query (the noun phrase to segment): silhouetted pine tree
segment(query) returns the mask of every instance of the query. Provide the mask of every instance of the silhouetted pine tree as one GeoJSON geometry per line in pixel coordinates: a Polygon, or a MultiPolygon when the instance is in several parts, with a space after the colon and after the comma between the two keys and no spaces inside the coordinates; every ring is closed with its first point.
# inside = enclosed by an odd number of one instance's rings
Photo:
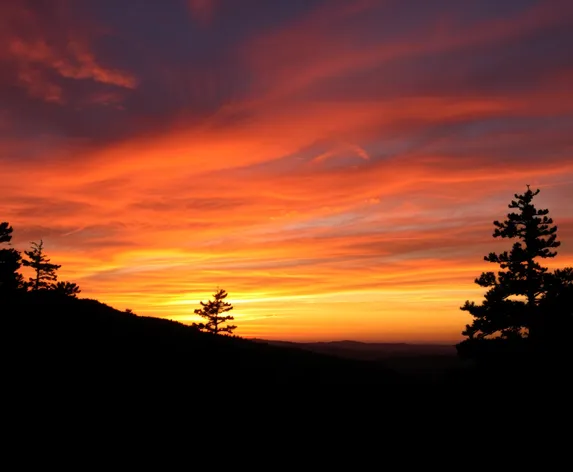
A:
{"type": "Polygon", "coordinates": [[[203,331],[215,334],[224,333],[232,334],[233,330],[237,327],[234,325],[219,326],[223,323],[234,320],[233,316],[227,315],[223,316],[223,314],[233,309],[233,306],[225,300],[229,293],[222,289],[218,289],[214,295],[214,299],[207,302],[200,302],[202,308],[194,310],[194,313],[206,319],[206,323],[194,323],[193,326],[203,331]]]}
{"type": "Polygon", "coordinates": [[[46,257],[42,240],[38,243],[32,242],[32,249],[29,251],[25,251],[25,255],[30,259],[23,259],[22,264],[27,267],[31,267],[35,272],[35,276],[29,278],[28,285],[32,290],[47,289],[51,288],[53,283],[57,282],[57,276],[56,271],[62,266],[51,263],[49,258],[46,257]]]}
{"type": "Polygon", "coordinates": [[[491,253],[483,259],[489,262],[498,264],[501,270],[497,272],[484,272],[475,282],[488,290],[481,305],[467,301],[460,309],[467,311],[475,318],[472,324],[467,326],[463,334],[469,337],[481,339],[490,336],[498,336],[506,339],[528,337],[533,340],[541,334],[545,321],[542,316],[544,311],[539,305],[548,297],[549,280],[553,280],[553,286],[557,288],[564,275],[558,271],[553,274],[548,274],[548,269],[540,264],[539,260],[556,257],[556,251],[551,251],[560,245],[556,238],[557,227],[553,225],[553,221],[548,215],[548,209],[537,210],[532,201],[540,190],[532,191],[529,187],[523,195],[517,195],[508,208],[518,210],[509,214],[504,222],[494,221],[495,229],[493,237],[516,239],[510,251],[505,251],[499,254],[491,253]]]}
{"type": "MultiPolygon", "coordinates": [[[[2,248],[0,251],[0,293],[3,294],[11,293],[16,290],[22,287],[22,277],[18,272],[21,266],[21,255],[15,248],[2,248]]],[[[10,244],[12,238],[13,228],[6,222],[0,222],[0,244],[6,243],[10,244]]]]}

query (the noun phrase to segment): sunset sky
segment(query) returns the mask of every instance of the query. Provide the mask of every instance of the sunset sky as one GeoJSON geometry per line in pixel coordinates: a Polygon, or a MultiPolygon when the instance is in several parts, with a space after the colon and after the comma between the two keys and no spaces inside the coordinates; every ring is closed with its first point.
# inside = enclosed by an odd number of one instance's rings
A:
{"type": "Polygon", "coordinates": [[[541,189],[537,205],[551,209],[562,245],[551,267],[573,266],[573,4],[572,0],[13,0],[0,2],[0,219],[14,226],[14,245],[21,250],[43,237],[48,256],[62,267],[59,278],[79,283],[83,295],[138,314],[193,322],[193,310],[219,286],[229,291],[239,335],[268,339],[457,342],[470,316],[458,309],[467,298],[478,302],[483,291],[472,282],[482,270],[496,269],[482,259],[488,252],[509,246],[492,239],[493,220],[503,218],[514,193],[526,191],[526,183],[541,189]]]}

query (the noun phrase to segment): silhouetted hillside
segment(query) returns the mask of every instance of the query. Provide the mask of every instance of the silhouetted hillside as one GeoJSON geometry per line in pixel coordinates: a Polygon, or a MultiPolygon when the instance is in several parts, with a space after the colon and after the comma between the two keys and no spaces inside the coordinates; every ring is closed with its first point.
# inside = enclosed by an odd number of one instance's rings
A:
{"type": "Polygon", "coordinates": [[[169,394],[196,396],[210,389],[222,395],[249,393],[293,393],[308,396],[314,392],[344,394],[348,392],[377,395],[413,388],[417,391],[422,387],[429,389],[442,388],[472,391],[479,388],[531,387],[542,382],[547,387],[565,380],[562,362],[553,370],[553,360],[536,365],[524,364],[518,360],[505,364],[498,361],[478,367],[465,364],[460,368],[459,360],[453,356],[395,356],[396,352],[404,349],[404,345],[377,345],[378,351],[386,349],[385,358],[378,361],[356,359],[358,351],[364,356],[372,347],[363,342],[319,343],[313,346],[338,352],[336,356],[304,349],[295,343],[270,343],[202,333],[192,327],[168,320],[138,316],[116,310],[97,301],[67,297],[54,292],[28,292],[9,302],[3,302],[0,335],[0,340],[6,353],[3,379],[6,385],[15,385],[27,391],[76,391],[81,387],[113,396],[128,391],[135,395],[159,390],[169,394]],[[451,365],[443,364],[445,358],[451,365]]]}
{"type": "Polygon", "coordinates": [[[232,337],[217,336],[200,332],[191,327],[168,320],[138,316],[117,310],[93,300],[64,297],[49,292],[29,293],[8,305],[8,313],[3,317],[2,342],[10,346],[12,374],[45,382],[88,381],[116,388],[120,386],[157,386],[158,381],[165,388],[194,389],[214,385],[236,391],[276,386],[305,387],[323,385],[364,385],[373,386],[396,385],[403,382],[399,375],[374,363],[336,358],[295,348],[279,347],[232,337]]]}

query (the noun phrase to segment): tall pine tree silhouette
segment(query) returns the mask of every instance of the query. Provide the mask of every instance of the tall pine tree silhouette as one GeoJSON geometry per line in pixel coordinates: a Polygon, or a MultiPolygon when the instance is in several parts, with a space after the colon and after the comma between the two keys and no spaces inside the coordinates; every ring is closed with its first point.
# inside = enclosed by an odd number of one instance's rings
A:
{"type": "Polygon", "coordinates": [[[215,298],[206,302],[200,301],[202,308],[194,310],[194,313],[206,319],[206,322],[193,325],[203,331],[215,334],[226,333],[231,334],[236,327],[235,325],[220,326],[225,322],[234,320],[235,317],[223,314],[233,309],[233,306],[225,300],[229,293],[222,289],[218,289],[213,296],[215,298]]]}
{"type": "Polygon", "coordinates": [[[555,274],[549,274],[548,269],[540,264],[540,260],[555,257],[557,253],[553,250],[560,245],[556,237],[557,228],[548,214],[548,209],[537,209],[532,202],[540,190],[532,191],[527,185],[527,191],[521,195],[517,194],[508,207],[517,211],[508,214],[504,222],[494,221],[495,229],[492,237],[513,239],[517,240],[510,250],[498,254],[491,252],[484,260],[499,265],[500,269],[497,273],[485,272],[474,281],[479,285],[488,289],[481,306],[468,301],[460,308],[474,316],[473,324],[467,325],[462,334],[472,338],[482,339],[491,336],[498,336],[505,339],[527,337],[535,340],[543,329],[543,312],[540,308],[540,304],[547,294],[549,278],[555,279],[555,274]]]}
{"type": "Polygon", "coordinates": [[[41,239],[39,243],[32,242],[32,249],[29,251],[25,251],[25,255],[29,258],[22,261],[23,265],[27,267],[31,267],[34,271],[35,275],[29,278],[28,285],[32,290],[46,289],[51,288],[52,284],[57,281],[57,276],[56,272],[61,266],[56,264],[52,264],[49,258],[45,255],[44,250],[43,242],[41,239]]]}

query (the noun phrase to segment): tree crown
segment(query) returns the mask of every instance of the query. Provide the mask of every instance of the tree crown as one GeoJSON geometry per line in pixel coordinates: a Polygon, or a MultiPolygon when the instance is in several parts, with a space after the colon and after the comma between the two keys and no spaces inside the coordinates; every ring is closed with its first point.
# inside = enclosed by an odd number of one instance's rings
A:
{"type": "Polygon", "coordinates": [[[0,222],[0,243],[8,243],[10,242],[12,238],[13,228],[6,222],[0,222]]]}
{"type": "Polygon", "coordinates": [[[57,276],[56,271],[62,266],[51,263],[49,258],[45,255],[43,242],[41,239],[39,243],[32,242],[32,249],[24,252],[28,259],[23,259],[22,263],[24,266],[32,268],[35,272],[35,276],[30,278],[28,283],[34,291],[43,288],[49,288],[51,283],[57,281],[57,276]]]}

